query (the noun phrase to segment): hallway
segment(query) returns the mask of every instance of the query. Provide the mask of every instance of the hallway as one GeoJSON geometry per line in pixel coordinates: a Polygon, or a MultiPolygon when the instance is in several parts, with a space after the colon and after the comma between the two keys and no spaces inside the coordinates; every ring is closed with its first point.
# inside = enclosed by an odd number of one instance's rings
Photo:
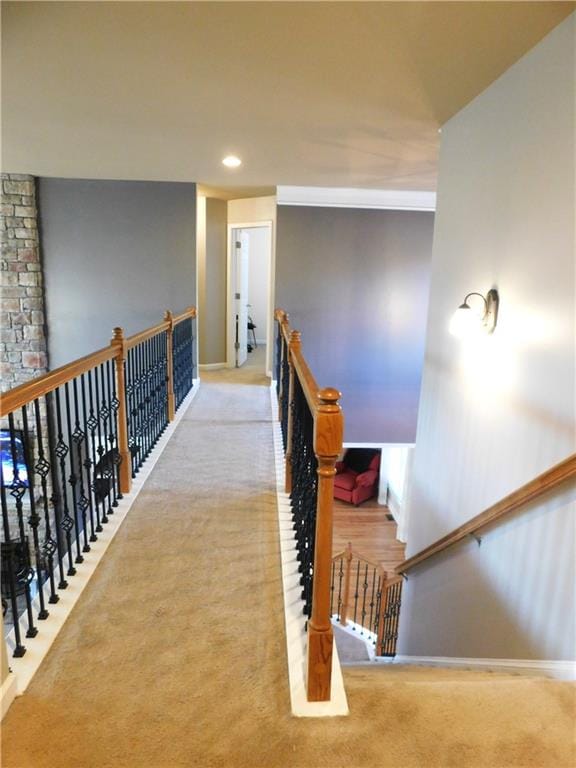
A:
{"type": "Polygon", "coordinates": [[[570,684],[507,675],[394,667],[346,669],[345,678],[351,713],[349,718],[302,720],[291,718],[286,663],[268,380],[257,367],[202,373],[202,385],[93,578],[26,694],[16,700],[3,723],[3,768],[275,768],[422,766],[557,768],[571,766],[573,754],[568,739],[575,688],[570,684]]]}

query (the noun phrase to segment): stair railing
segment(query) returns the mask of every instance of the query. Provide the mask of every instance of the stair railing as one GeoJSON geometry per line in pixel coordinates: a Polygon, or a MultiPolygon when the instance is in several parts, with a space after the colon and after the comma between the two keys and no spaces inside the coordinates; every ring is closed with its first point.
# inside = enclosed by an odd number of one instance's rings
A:
{"type": "Polygon", "coordinates": [[[337,390],[330,388],[319,389],[303,355],[300,333],[290,329],[288,315],[282,310],[276,310],[275,316],[278,326],[275,368],[280,419],[286,462],[285,488],[291,499],[305,614],[307,618],[307,697],[310,702],[330,700],[333,639],[333,633],[330,615],[330,590],[334,477],[336,473],[336,463],[342,451],[343,431],[343,414],[338,402],[341,395],[337,390]]]}
{"type": "Polygon", "coordinates": [[[345,550],[332,556],[331,587],[331,611],[332,620],[344,627],[349,627],[374,645],[376,656],[393,657],[396,653],[396,647],[403,581],[402,577],[394,575],[389,576],[381,565],[354,551],[350,541],[345,550]]]}
{"type": "Polygon", "coordinates": [[[27,651],[21,634],[31,639],[38,634],[38,623],[49,618],[48,605],[59,602],[59,591],[64,590],[112,515],[120,499],[131,490],[131,482],[193,385],[193,322],[197,312],[193,306],[176,317],[167,311],[164,322],[125,339],[122,328],[115,328],[111,345],[5,392],[0,399],[0,413],[2,432],[2,466],[0,478],[2,519],[2,549],[1,586],[3,611],[14,632],[13,656],[20,657],[27,651]]]}

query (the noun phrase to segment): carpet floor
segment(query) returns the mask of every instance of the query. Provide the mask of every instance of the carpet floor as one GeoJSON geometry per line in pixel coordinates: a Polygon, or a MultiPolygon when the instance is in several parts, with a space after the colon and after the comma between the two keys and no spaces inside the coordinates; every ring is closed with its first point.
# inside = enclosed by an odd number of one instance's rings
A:
{"type": "Polygon", "coordinates": [[[346,668],[344,673],[351,714],[348,718],[314,720],[291,718],[288,689],[269,400],[266,378],[254,368],[204,374],[201,390],[178,427],[124,523],[25,695],[15,700],[2,726],[3,768],[303,768],[449,768],[574,768],[574,687],[568,683],[484,673],[394,667],[346,668]]]}

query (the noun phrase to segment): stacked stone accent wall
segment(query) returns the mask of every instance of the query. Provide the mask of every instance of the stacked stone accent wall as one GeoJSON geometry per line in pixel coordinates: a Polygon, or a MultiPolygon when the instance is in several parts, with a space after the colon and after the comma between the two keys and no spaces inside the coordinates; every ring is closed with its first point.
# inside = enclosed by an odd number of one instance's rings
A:
{"type": "Polygon", "coordinates": [[[33,176],[21,174],[2,174],[1,219],[1,272],[0,279],[1,301],[0,328],[0,370],[3,392],[47,371],[48,364],[44,306],[43,280],[38,227],[38,215],[36,201],[36,184],[33,176]]]}

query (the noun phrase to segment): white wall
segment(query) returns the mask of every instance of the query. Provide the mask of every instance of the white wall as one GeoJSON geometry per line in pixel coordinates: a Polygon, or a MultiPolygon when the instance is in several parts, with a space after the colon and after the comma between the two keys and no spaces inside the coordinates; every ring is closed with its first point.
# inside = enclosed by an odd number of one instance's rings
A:
{"type": "MultiPolygon", "coordinates": [[[[256,327],[255,331],[257,342],[261,344],[266,344],[267,324],[270,294],[271,233],[271,229],[267,227],[253,227],[245,230],[248,234],[249,273],[248,280],[248,289],[249,313],[256,327]]],[[[252,339],[252,332],[248,338],[252,339]]]]}
{"type": "MultiPolygon", "coordinates": [[[[576,450],[575,387],[575,325],[574,58],[575,20],[574,14],[443,128],[426,355],[409,500],[408,556],[416,552],[576,450]],[[461,343],[446,333],[450,316],[468,291],[484,291],[497,286],[501,299],[499,322],[494,335],[476,344],[461,343]]],[[[412,572],[405,588],[398,652],[411,655],[563,660],[574,656],[574,545],[575,489],[568,487],[485,533],[480,549],[474,541],[463,543],[412,572]]]]}
{"type": "Polygon", "coordinates": [[[381,459],[379,493],[378,503],[387,505],[395,520],[398,525],[397,538],[402,541],[406,541],[406,501],[407,487],[414,448],[413,444],[384,444],[381,448],[381,459]]]}

